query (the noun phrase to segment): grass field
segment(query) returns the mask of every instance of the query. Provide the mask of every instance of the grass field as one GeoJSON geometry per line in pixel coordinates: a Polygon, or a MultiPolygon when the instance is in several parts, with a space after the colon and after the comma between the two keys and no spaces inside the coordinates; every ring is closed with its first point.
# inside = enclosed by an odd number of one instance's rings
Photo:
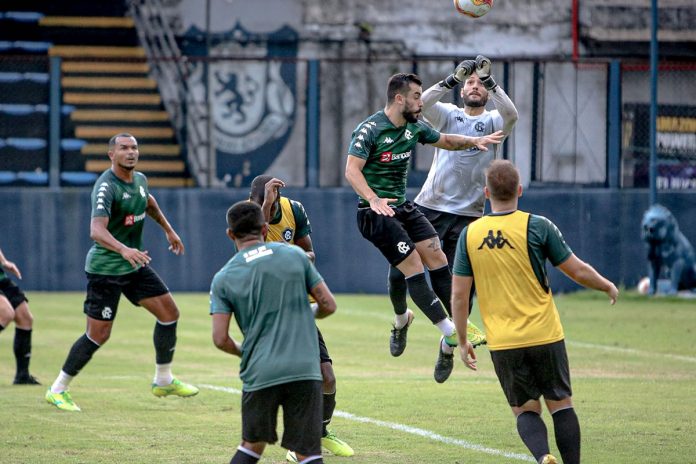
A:
{"type": "MultiPolygon", "coordinates": [[[[64,413],[45,403],[43,397],[46,387],[55,378],[73,341],[84,331],[83,293],[28,293],[35,320],[32,372],[44,383],[41,387],[11,385],[14,368],[12,349],[13,327],[0,334],[0,463],[227,463],[240,440],[240,408],[238,360],[217,350],[212,344],[206,294],[174,294],[182,312],[174,373],[181,379],[201,386],[201,394],[191,399],[153,397],[148,389],[153,373],[152,316],[122,300],[112,337],[70,386],[81,413],[64,413]]],[[[458,360],[451,378],[440,386],[431,377],[439,335],[419,313],[409,333],[409,347],[399,359],[389,356],[390,307],[386,296],[339,295],[339,312],[319,324],[332,355],[338,382],[338,406],[331,428],[357,450],[353,458],[324,457],[326,463],[460,464],[533,462],[516,433],[515,423],[496,380],[486,348],[479,349],[479,372],[471,372],[458,360]]],[[[649,299],[628,293],[612,308],[602,294],[582,293],[556,297],[567,338],[576,408],[583,430],[583,463],[696,463],[696,300],[649,299]]],[[[268,447],[261,463],[284,463],[284,450],[277,446],[268,447]]],[[[549,417],[544,415],[551,437],[554,431],[549,417]]]]}

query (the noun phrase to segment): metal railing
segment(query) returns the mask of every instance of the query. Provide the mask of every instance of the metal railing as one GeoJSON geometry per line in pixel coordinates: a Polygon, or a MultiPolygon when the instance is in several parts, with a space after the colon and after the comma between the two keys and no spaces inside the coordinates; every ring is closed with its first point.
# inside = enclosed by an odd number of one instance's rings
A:
{"type": "Polygon", "coordinates": [[[192,70],[191,64],[181,52],[169,24],[162,14],[163,6],[162,0],[130,0],[130,12],[135,24],[140,42],[144,49],[151,68],[152,77],[156,80],[166,110],[175,127],[179,145],[184,147],[189,168],[199,186],[208,187],[214,183],[210,174],[213,170],[209,156],[209,141],[205,130],[208,120],[207,110],[194,101],[187,83],[192,70]]]}

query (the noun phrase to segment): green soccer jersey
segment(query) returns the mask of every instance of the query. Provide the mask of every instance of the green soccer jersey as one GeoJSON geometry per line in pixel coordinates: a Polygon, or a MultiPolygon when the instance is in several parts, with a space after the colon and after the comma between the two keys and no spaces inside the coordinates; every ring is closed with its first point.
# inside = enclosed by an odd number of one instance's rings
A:
{"type": "Polygon", "coordinates": [[[277,242],[253,245],[235,254],[213,278],[210,294],[210,313],[233,314],[244,336],[240,372],[244,391],[253,391],[280,384],[303,380],[321,380],[317,330],[307,296],[308,291],[324,280],[299,247],[277,242]]]}
{"type": "MultiPolygon", "coordinates": [[[[353,133],[348,154],[366,160],[362,173],[370,187],[380,198],[394,198],[398,200],[392,206],[398,206],[404,202],[411,155],[416,143],[429,144],[437,142],[440,137],[440,133],[421,121],[410,123],[400,127],[394,126],[387,116],[384,111],[379,111],[360,123],[353,133]]],[[[359,206],[367,206],[368,202],[361,197],[359,206]]]]}
{"type": "MultiPolygon", "coordinates": [[[[95,184],[91,195],[92,209],[91,217],[108,217],[108,231],[119,241],[128,247],[142,250],[142,243],[143,229],[149,193],[145,175],[139,172],[134,172],[133,182],[129,183],[119,179],[110,169],[101,174],[95,184]]],[[[96,242],[90,249],[87,255],[85,267],[86,272],[104,275],[124,275],[135,270],[129,262],[122,258],[121,254],[108,250],[96,242]]]]}

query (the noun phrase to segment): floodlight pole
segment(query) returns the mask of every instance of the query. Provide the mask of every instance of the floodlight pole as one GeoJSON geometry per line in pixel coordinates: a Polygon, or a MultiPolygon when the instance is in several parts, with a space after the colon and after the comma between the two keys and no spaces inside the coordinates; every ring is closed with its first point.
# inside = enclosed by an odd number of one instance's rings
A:
{"type": "Polygon", "coordinates": [[[651,0],[651,30],[650,53],[650,125],[649,129],[650,133],[649,146],[650,158],[649,167],[650,197],[650,205],[657,203],[657,189],[656,184],[657,172],[656,131],[657,121],[657,100],[658,94],[657,90],[658,70],[658,43],[657,39],[658,21],[658,0],[651,0]]]}

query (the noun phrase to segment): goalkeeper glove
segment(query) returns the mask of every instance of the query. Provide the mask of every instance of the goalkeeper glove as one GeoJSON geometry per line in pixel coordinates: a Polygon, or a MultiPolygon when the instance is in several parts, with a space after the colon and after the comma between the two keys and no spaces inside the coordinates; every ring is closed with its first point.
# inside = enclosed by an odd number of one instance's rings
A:
{"type": "Polygon", "coordinates": [[[497,84],[491,75],[491,60],[486,57],[482,55],[478,55],[476,59],[476,67],[475,71],[482,83],[485,88],[489,91],[494,90],[497,86],[497,84]]]}
{"type": "Polygon", "coordinates": [[[474,71],[476,67],[476,62],[473,60],[464,60],[455,68],[454,72],[447,77],[439,83],[439,85],[446,88],[451,89],[460,83],[466,80],[474,71]]]}

